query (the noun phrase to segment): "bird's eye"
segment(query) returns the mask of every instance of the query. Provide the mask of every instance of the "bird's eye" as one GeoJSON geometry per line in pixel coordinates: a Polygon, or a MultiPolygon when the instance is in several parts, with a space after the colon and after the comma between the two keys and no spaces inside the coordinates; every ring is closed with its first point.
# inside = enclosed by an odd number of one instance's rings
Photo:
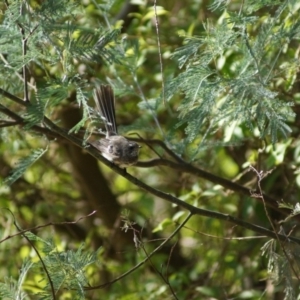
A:
{"type": "Polygon", "coordinates": [[[129,150],[131,151],[135,150],[135,145],[133,144],[129,144],[129,150]]]}
{"type": "Polygon", "coordinates": [[[110,145],[109,148],[109,153],[113,153],[113,147],[114,149],[113,145],[110,145]]]}

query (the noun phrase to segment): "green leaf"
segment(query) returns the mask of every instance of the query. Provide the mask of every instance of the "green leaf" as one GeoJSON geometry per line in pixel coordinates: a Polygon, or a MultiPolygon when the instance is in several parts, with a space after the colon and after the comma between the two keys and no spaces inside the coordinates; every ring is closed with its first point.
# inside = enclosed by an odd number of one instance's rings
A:
{"type": "Polygon", "coordinates": [[[154,232],[158,232],[163,230],[167,227],[172,224],[174,224],[174,223],[171,219],[167,218],[165,219],[158,224],[152,231],[154,234],[154,232]]]}
{"type": "Polygon", "coordinates": [[[17,165],[16,166],[9,177],[8,177],[2,182],[6,185],[10,185],[13,184],[16,180],[20,178],[29,167],[39,159],[47,152],[48,148],[44,149],[37,149],[32,152],[29,156],[18,161],[17,165]]]}

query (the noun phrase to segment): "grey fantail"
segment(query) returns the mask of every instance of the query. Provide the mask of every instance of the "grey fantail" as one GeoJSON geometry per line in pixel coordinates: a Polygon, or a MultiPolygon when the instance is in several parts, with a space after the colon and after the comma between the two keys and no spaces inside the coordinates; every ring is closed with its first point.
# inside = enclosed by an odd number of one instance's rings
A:
{"type": "Polygon", "coordinates": [[[136,164],[138,160],[139,150],[140,146],[136,142],[128,140],[128,139],[118,134],[117,129],[115,114],[115,101],[113,89],[110,85],[100,85],[94,89],[94,98],[96,105],[96,107],[101,117],[104,122],[106,130],[106,137],[92,143],[102,154],[105,158],[119,166],[125,168],[132,165],[136,164]]]}

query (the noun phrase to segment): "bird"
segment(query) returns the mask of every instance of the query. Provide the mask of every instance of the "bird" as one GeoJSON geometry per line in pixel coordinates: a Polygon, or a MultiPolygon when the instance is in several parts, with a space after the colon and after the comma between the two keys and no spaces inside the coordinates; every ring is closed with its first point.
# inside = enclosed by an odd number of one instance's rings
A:
{"type": "Polygon", "coordinates": [[[112,162],[122,168],[126,168],[135,164],[138,162],[139,153],[140,145],[133,141],[129,140],[123,136],[118,134],[115,113],[115,102],[114,91],[110,85],[100,85],[95,87],[93,94],[97,110],[101,118],[104,122],[106,130],[106,134],[105,138],[92,142],[92,145],[97,148],[106,159],[112,162]]]}

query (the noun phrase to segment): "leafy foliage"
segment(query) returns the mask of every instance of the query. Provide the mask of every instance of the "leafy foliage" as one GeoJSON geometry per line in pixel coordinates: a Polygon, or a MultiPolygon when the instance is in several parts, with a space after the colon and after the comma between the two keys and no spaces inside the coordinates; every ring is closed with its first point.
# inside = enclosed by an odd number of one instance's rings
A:
{"type": "MultiPolygon", "coordinates": [[[[25,233],[26,237],[30,240],[34,242],[38,241],[42,252],[39,254],[43,256],[43,265],[41,261],[34,263],[28,258],[24,260],[24,265],[22,266],[18,283],[11,279],[1,284],[1,290],[0,295],[6,299],[25,299],[29,296],[21,290],[24,282],[26,274],[32,269],[38,271],[46,266],[48,274],[55,289],[57,291],[65,289],[69,290],[71,294],[74,293],[74,299],[85,299],[84,286],[87,286],[88,282],[86,276],[86,269],[89,265],[94,264],[98,261],[99,250],[93,253],[84,252],[84,245],[82,245],[75,251],[70,250],[66,251],[58,251],[55,244],[50,240],[47,241],[40,238],[31,233],[25,233]],[[72,290],[76,290],[76,292],[71,292],[72,290]]],[[[43,290],[45,291],[37,293],[38,299],[53,299],[51,293],[49,278],[46,277],[40,280],[40,285],[44,285],[43,290]]]]}
{"type": "Polygon", "coordinates": [[[270,299],[284,295],[285,299],[296,299],[299,295],[299,247],[298,210],[300,193],[299,58],[300,17],[298,1],[235,1],[211,0],[207,2],[171,0],[156,3],[154,8],[144,1],[95,1],[14,0],[1,2],[0,33],[0,113],[1,138],[0,174],[4,184],[0,188],[0,206],[5,208],[0,216],[0,267],[0,297],[6,299],[134,299],[228,299],[270,299]],[[121,134],[131,133],[142,145],[139,165],[125,172],[108,163],[100,168],[98,161],[106,163],[90,142],[98,140],[91,94],[94,86],[106,82],[113,87],[116,98],[116,113],[121,134]],[[25,230],[15,232],[16,222],[25,230]],[[186,217],[186,209],[193,218],[186,217]]]}
{"type": "Polygon", "coordinates": [[[24,284],[25,278],[28,272],[32,266],[32,262],[28,259],[25,259],[22,266],[20,270],[19,278],[17,282],[12,278],[6,279],[5,282],[1,282],[0,285],[0,296],[4,299],[9,299],[13,300],[18,299],[25,299],[29,296],[22,290],[22,285],[24,284]]]}
{"type": "MultiPolygon", "coordinates": [[[[180,125],[186,123],[188,124],[186,132],[190,142],[196,139],[199,133],[199,129],[206,123],[210,124],[211,131],[220,125],[220,121],[244,123],[251,129],[258,128],[261,138],[269,137],[274,145],[278,140],[278,134],[287,137],[291,130],[288,124],[295,116],[291,108],[292,103],[283,100],[273,88],[277,84],[280,73],[285,72],[284,68],[279,71],[283,49],[294,40],[298,40],[295,28],[299,27],[298,20],[294,18],[294,14],[286,2],[279,5],[275,14],[258,27],[259,20],[249,14],[261,7],[257,7],[255,2],[252,7],[247,1],[248,9],[240,11],[238,15],[234,13],[228,15],[224,13],[219,23],[215,25],[208,23],[205,28],[205,37],[187,37],[185,45],[174,52],[173,58],[178,60],[180,69],[185,65],[185,70],[172,80],[168,87],[168,97],[177,93],[178,89],[184,93],[185,99],[179,108],[181,115],[180,125]],[[223,67],[224,61],[230,59],[233,63],[229,70],[223,67]],[[279,27],[278,23],[282,16],[286,17],[279,27]]],[[[294,61],[293,68],[297,68],[298,62],[294,61]]],[[[275,7],[280,3],[274,3],[275,7]]],[[[292,7],[297,10],[296,6],[292,7]]]]}
{"type": "Polygon", "coordinates": [[[9,185],[13,184],[16,180],[20,178],[29,167],[43,156],[47,150],[48,149],[37,149],[33,151],[32,151],[30,155],[27,157],[20,160],[19,160],[11,174],[11,175],[4,180],[4,184],[9,185]]]}
{"type": "MultiPolygon", "coordinates": [[[[84,245],[82,245],[75,251],[70,250],[66,251],[57,251],[56,246],[52,241],[43,241],[43,251],[46,256],[45,256],[43,260],[53,284],[55,290],[66,289],[70,291],[72,290],[76,290],[76,299],[85,299],[84,286],[88,286],[88,283],[85,272],[86,267],[97,262],[98,251],[91,253],[84,251],[84,245]]],[[[53,297],[49,297],[49,292],[43,292],[39,295],[44,299],[50,299],[53,297]]],[[[38,270],[43,266],[39,263],[35,266],[38,270]]],[[[45,289],[50,291],[49,281],[45,289]]],[[[48,280],[44,277],[44,281],[48,280]]]]}
{"type": "MultiPolygon", "coordinates": [[[[279,284],[283,278],[285,281],[285,299],[294,299],[296,298],[293,280],[293,272],[291,268],[292,267],[287,259],[287,257],[280,255],[276,252],[276,243],[273,241],[269,241],[264,245],[261,252],[269,258],[268,263],[268,271],[272,279],[275,284],[279,284]]],[[[294,248],[291,253],[299,252],[298,246],[295,250],[294,248]]]]}

